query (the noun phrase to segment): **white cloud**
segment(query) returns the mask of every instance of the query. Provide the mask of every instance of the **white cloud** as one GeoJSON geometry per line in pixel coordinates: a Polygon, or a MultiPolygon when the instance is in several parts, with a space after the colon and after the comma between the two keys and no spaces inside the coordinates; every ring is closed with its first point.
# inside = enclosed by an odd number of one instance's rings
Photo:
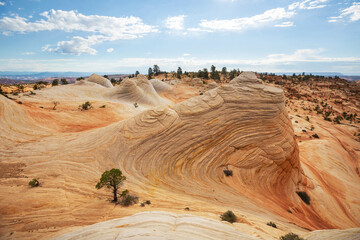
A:
{"type": "Polygon", "coordinates": [[[34,55],[36,53],[32,52],[23,52],[22,55],[34,55]]]}
{"type": "Polygon", "coordinates": [[[343,20],[347,20],[350,22],[354,22],[360,20],[360,2],[354,2],[351,6],[342,10],[340,15],[336,17],[329,17],[328,23],[329,22],[337,22],[343,20]]]}
{"type": "Polygon", "coordinates": [[[190,56],[192,55],[188,53],[184,53],[183,56],[186,57],[190,56]]]}
{"type": "Polygon", "coordinates": [[[106,51],[109,53],[113,52],[114,50],[114,48],[108,48],[106,51]]]}
{"type": "Polygon", "coordinates": [[[0,2],[0,6],[4,6],[5,4],[5,2],[0,2]]]}
{"type": "Polygon", "coordinates": [[[274,25],[274,27],[291,27],[295,26],[293,22],[289,21],[285,22],[283,22],[279,24],[274,25]]]}
{"type": "Polygon", "coordinates": [[[161,58],[125,58],[115,61],[107,62],[76,60],[78,59],[52,59],[48,60],[26,59],[0,59],[0,71],[4,70],[11,71],[43,71],[73,71],[75,66],[77,67],[76,71],[90,71],[111,72],[118,71],[118,66],[122,66],[123,69],[146,69],[156,63],[164,70],[169,71],[176,69],[180,66],[188,71],[196,71],[205,67],[209,67],[213,64],[219,67],[226,66],[229,68],[241,68],[242,70],[269,71],[275,72],[278,71],[309,71],[303,67],[308,66],[315,68],[311,71],[337,71],[341,72],[344,68],[347,72],[360,73],[360,57],[329,57],[323,56],[325,49],[299,49],[294,52],[289,54],[271,54],[262,58],[252,59],[240,59],[236,58],[230,59],[222,59],[218,58],[210,59],[199,59],[195,57],[161,58]],[[294,69],[289,70],[290,66],[294,69]]]}
{"type": "Polygon", "coordinates": [[[165,21],[165,27],[172,30],[180,30],[184,29],[184,20],[186,16],[184,15],[180,15],[178,16],[168,17],[165,21]]]}
{"type": "Polygon", "coordinates": [[[295,10],[296,8],[303,9],[311,10],[312,9],[323,8],[327,6],[325,3],[329,0],[303,0],[305,1],[295,2],[293,3],[288,6],[288,9],[291,10],[295,10]]]}
{"type": "Polygon", "coordinates": [[[241,31],[252,28],[256,28],[270,23],[274,23],[280,20],[286,19],[291,17],[296,13],[293,11],[288,11],[283,8],[277,8],[268,10],[261,14],[250,17],[248,17],[226,20],[201,20],[200,26],[206,29],[214,30],[233,31],[241,31]]]}
{"type": "Polygon", "coordinates": [[[13,32],[25,33],[32,32],[59,30],[67,32],[81,31],[95,34],[85,38],[78,36],[73,37],[71,41],[62,41],[57,43],[56,47],[45,46],[46,51],[60,52],[64,54],[73,54],[77,55],[84,54],[96,54],[96,50],[90,47],[96,44],[106,41],[113,41],[121,39],[132,39],[142,37],[146,34],[153,32],[157,32],[159,30],[154,26],[148,25],[143,23],[142,19],[133,16],[127,17],[114,17],[94,15],[84,15],[75,11],[52,10],[44,12],[40,14],[44,19],[32,22],[25,18],[17,16],[9,17],[3,17],[0,21],[0,30],[4,35],[8,35],[13,32]]]}
{"type": "Polygon", "coordinates": [[[206,29],[200,28],[187,28],[187,31],[192,32],[213,32],[213,30],[206,29]]]}

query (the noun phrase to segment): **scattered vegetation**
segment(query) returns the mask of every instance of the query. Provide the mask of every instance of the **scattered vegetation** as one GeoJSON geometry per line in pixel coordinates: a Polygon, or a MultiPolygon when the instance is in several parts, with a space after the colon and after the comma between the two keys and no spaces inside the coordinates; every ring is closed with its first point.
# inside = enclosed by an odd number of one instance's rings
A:
{"type": "Polygon", "coordinates": [[[32,187],[38,187],[40,185],[40,181],[39,183],[38,179],[34,179],[36,178],[32,179],[33,180],[29,181],[28,185],[32,187]]]}
{"type": "Polygon", "coordinates": [[[280,237],[279,239],[282,240],[303,240],[303,238],[300,238],[297,234],[291,233],[289,233],[285,235],[280,237]]]}
{"type": "Polygon", "coordinates": [[[92,105],[89,101],[86,101],[86,102],[80,105],[79,108],[81,110],[88,110],[94,107],[92,105]]]}
{"type": "Polygon", "coordinates": [[[296,192],[298,195],[302,200],[302,201],[308,205],[310,205],[310,198],[307,193],[303,191],[296,192]]]}
{"type": "Polygon", "coordinates": [[[52,83],[52,86],[58,86],[59,84],[59,80],[58,79],[54,79],[52,83]]]}
{"type": "MultiPolygon", "coordinates": [[[[106,187],[112,190],[113,194],[113,202],[117,203],[118,199],[118,195],[117,197],[118,190],[122,184],[126,179],[126,177],[122,175],[122,172],[118,169],[113,168],[113,169],[104,172],[101,177],[99,182],[96,185],[96,189],[100,189],[105,186],[106,187]]],[[[132,196],[128,197],[128,190],[124,190],[121,195],[122,200],[121,198],[123,204],[127,204],[132,201],[132,196]]]]}
{"type": "Polygon", "coordinates": [[[270,221],[270,222],[267,223],[267,225],[273,227],[273,228],[277,228],[276,224],[270,221]]]}
{"type": "Polygon", "coordinates": [[[61,80],[61,84],[63,85],[67,85],[68,83],[68,81],[64,78],[62,79],[61,80]]]}
{"type": "Polygon", "coordinates": [[[233,175],[233,174],[232,170],[230,170],[227,168],[223,170],[224,174],[228,177],[233,175]]]}
{"type": "Polygon", "coordinates": [[[134,102],[136,103],[133,104],[136,109],[138,107],[138,103],[134,102]]]}
{"type": "Polygon", "coordinates": [[[121,199],[119,203],[120,205],[125,206],[129,206],[137,203],[138,201],[138,197],[134,195],[131,195],[128,190],[124,190],[121,194],[121,196],[120,194],[121,199]]]}
{"type": "Polygon", "coordinates": [[[221,215],[221,219],[222,221],[226,221],[232,223],[233,223],[237,221],[237,217],[236,216],[232,211],[228,210],[228,211],[224,213],[221,215]]]}
{"type": "Polygon", "coordinates": [[[57,101],[53,101],[54,107],[53,105],[53,110],[56,110],[56,106],[60,103],[57,101]]]}
{"type": "Polygon", "coordinates": [[[107,105],[103,105],[98,108],[105,108],[106,106],[107,105]]]}

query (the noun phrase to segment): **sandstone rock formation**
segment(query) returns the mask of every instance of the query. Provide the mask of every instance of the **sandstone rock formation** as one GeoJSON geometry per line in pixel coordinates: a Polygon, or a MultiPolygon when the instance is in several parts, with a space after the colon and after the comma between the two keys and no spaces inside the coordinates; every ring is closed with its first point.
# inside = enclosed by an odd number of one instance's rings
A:
{"type": "MultiPolygon", "coordinates": [[[[185,84],[171,88],[161,82],[137,78],[124,80],[119,86],[108,88],[89,82],[38,90],[35,96],[20,95],[21,105],[0,95],[0,138],[4,144],[0,144],[0,217],[0,232],[7,235],[14,231],[13,238],[50,238],[69,231],[71,227],[88,225],[130,215],[145,210],[139,206],[123,208],[106,201],[107,191],[96,190],[94,186],[103,172],[111,168],[120,168],[127,179],[124,187],[139,195],[140,199],[151,199],[151,210],[167,211],[179,214],[159,213],[162,233],[167,234],[169,228],[183,229],[176,221],[182,221],[185,207],[190,207],[195,215],[216,219],[216,223],[194,217],[188,217],[202,224],[187,225],[186,229],[200,227],[192,232],[222,234],[223,224],[218,222],[219,215],[227,210],[233,210],[240,219],[232,226],[242,234],[265,239],[273,239],[292,231],[303,235],[310,230],[334,228],[351,228],[360,226],[359,179],[356,173],[357,161],[355,147],[342,143],[342,139],[335,139],[332,135],[349,134],[341,128],[329,131],[325,137],[314,142],[301,144],[304,150],[300,156],[291,121],[286,110],[284,92],[280,89],[267,86],[252,73],[245,72],[231,82],[176,104],[168,99],[177,99],[178,90],[195,89],[185,84]],[[94,108],[88,111],[78,111],[77,106],[85,101],[92,101],[94,108]],[[29,179],[39,177],[41,184],[39,188],[31,189],[27,186],[29,179]],[[310,205],[304,203],[298,195],[298,191],[305,191],[310,197],[310,205]],[[265,224],[270,220],[276,222],[278,229],[273,229],[265,224]],[[57,110],[51,110],[54,99],[61,102],[57,110]],[[223,173],[226,169],[232,171],[233,175],[228,177],[223,173]],[[344,160],[337,156],[346,154],[350,156],[344,160]],[[140,107],[133,107],[135,101],[140,107]]],[[[116,228],[123,223],[137,221],[147,214],[96,225],[110,234],[132,232],[140,225],[116,228]]],[[[93,228],[89,226],[89,236],[96,237],[93,228]]],[[[65,236],[85,233],[80,230],[65,236]]],[[[144,227],[144,233],[150,228],[144,227]]]]}
{"type": "Polygon", "coordinates": [[[170,239],[174,240],[177,239],[181,240],[186,239],[202,240],[232,239],[255,240],[259,238],[252,237],[235,230],[230,224],[221,223],[212,219],[195,216],[187,214],[176,214],[165,212],[143,212],[131,216],[120,219],[116,219],[109,221],[96,224],[68,233],[56,238],[56,240],[66,240],[75,239],[80,240],[111,239],[120,239],[124,240],[129,239],[135,240],[136,239],[170,239]]]}
{"type": "Polygon", "coordinates": [[[95,74],[93,74],[88,78],[84,80],[86,81],[96,83],[104,87],[109,88],[113,88],[113,86],[109,79],[102,77],[100,75],[93,73],[95,74]]]}

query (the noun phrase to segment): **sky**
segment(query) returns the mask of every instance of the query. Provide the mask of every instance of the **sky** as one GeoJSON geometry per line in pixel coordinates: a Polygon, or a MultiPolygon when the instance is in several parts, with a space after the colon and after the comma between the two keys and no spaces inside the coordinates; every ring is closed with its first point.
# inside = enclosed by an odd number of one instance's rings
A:
{"type": "Polygon", "coordinates": [[[345,74],[360,74],[360,1],[309,0],[297,1],[275,0],[156,0],[86,0],[0,0],[0,71],[59,71],[133,73],[137,70],[146,75],[148,68],[155,64],[159,65],[161,70],[171,71],[180,66],[184,71],[195,71],[215,65],[219,70],[225,66],[229,69],[264,72],[339,72],[345,74]]]}

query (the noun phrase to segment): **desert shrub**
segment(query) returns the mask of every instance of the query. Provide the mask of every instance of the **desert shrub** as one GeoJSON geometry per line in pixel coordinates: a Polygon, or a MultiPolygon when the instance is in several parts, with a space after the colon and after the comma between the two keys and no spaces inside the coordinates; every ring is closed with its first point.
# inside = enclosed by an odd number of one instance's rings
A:
{"type": "Polygon", "coordinates": [[[145,204],[143,203],[140,204],[141,207],[145,207],[145,204]]]}
{"type": "Polygon", "coordinates": [[[151,203],[151,201],[150,200],[146,200],[145,203],[145,204],[150,205],[151,203]]]}
{"type": "Polygon", "coordinates": [[[68,83],[68,81],[64,78],[62,79],[61,80],[61,84],[63,85],[67,85],[68,83]]]}
{"type": "Polygon", "coordinates": [[[289,233],[285,235],[280,237],[280,240],[303,240],[303,238],[300,238],[297,234],[291,233],[289,233]]]}
{"type": "Polygon", "coordinates": [[[228,210],[228,211],[224,213],[221,215],[221,219],[222,221],[226,221],[232,223],[233,223],[237,221],[237,217],[236,216],[232,211],[228,210]]]}
{"type": "Polygon", "coordinates": [[[79,108],[81,110],[88,110],[92,108],[93,108],[91,103],[88,101],[86,101],[86,102],[80,105],[79,108]]]}
{"type": "Polygon", "coordinates": [[[52,86],[58,86],[59,84],[59,80],[58,79],[54,79],[52,83],[52,86]]]}
{"type": "Polygon", "coordinates": [[[319,139],[319,137],[316,133],[311,136],[318,139],[319,139]]]}
{"type": "Polygon", "coordinates": [[[103,105],[98,108],[105,108],[106,106],[107,105],[103,105]]]}
{"type": "Polygon", "coordinates": [[[120,196],[121,198],[119,204],[123,206],[129,206],[137,203],[138,201],[138,197],[134,195],[131,195],[128,190],[124,190],[121,194],[120,196]]]}
{"type": "Polygon", "coordinates": [[[34,179],[36,178],[32,179],[33,180],[29,181],[28,185],[32,187],[38,187],[40,184],[38,180],[39,179],[34,179]]]}
{"type": "Polygon", "coordinates": [[[200,93],[200,95],[203,95],[203,93],[200,93]]]}
{"type": "Polygon", "coordinates": [[[267,223],[267,225],[273,227],[273,228],[277,228],[276,224],[270,221],[270,222],[267,223]]]}
{"type": "Polygon", "coordinates": [[[189,211],[190,211],[190,208],[189,207],[185,207],[184,210],[189,211]]]}
{"type": "Polygon", "coordinates": [[[22,101],[19,101],[16,103],[21,104],[22,104],[22,101]]]}
{"type": "Polygon", "coordinates": [[[302,200],[302,201],[308,205],[310,205],[310,198],[306,192],[302,191],[298,192],[296,192],[298,195],[302,200]]]}
{"type": "Polygon", "coordinates": [[[226,176],[232,176],[233,174],[232,170],[226,169],[224,170],[223,171],[226,176]]]}
{"type": "Polygon", "coordinates": [[[138,103],[134,102],[136,103],[133,104],[136,109],[138,107],[138,103]]]}

